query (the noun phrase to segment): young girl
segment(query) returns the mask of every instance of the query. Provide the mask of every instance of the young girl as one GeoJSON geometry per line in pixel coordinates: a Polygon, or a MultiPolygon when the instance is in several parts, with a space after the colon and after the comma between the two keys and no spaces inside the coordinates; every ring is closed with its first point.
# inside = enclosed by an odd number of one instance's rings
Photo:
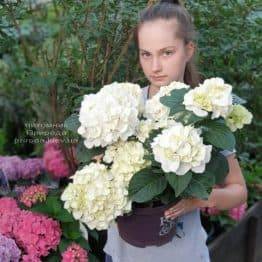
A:
{"type": "MultiPolygon", "coordinates": [[[[155,246],[148,246],[145,248],[139,248],[126,243],[119,235],[117,225],[113,224],[108,231],[108,239],[104,249],[107,255],[106,262],[157,262],[161,261],[166,262],[205,262],[210,261],[206,241],[207,235],[201,224],[199,209],[202,207],[215,207],[221,210],[229,209],[245,202],[247,198],[247,191],[244,179],[241,172],[239,164],[234,152],[222,151],[227,157],[230,169],[225,181],[223,188],[214,187],[207,201],[194,198],[182,200],[165,212],[165,216],[172,219],[178,217],[183,226],[178,233],[180,238],[175,236],[172,241],[159,247],[155,246]]],[[[199,85],[199,76],[194,66],[193,59],[195,51],[194,37],[195,33],[193,24],[189,14],[177,1],[161,1],[161,2],[147,8],[141,13],[140,20],[136,29],[135,36],[138,48],[140,64],[146,77],[151,84],[143,89],[145,100],[155,95],[159,90],[161,86],[167,85],[174,81],[184,82],[192,87],[199,85]]]]}

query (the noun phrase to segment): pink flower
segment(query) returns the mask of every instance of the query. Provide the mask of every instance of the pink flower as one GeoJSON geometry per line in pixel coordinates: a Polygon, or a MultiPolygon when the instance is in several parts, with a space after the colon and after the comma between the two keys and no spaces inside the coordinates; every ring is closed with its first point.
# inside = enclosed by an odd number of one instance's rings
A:
{"type": "Polygon", "coordinates": [[[26,253],[30,255],[39,257],[43,256],[47,256],[51,250],[55,250],[57,246],[60,242],[61,236],[61,231],[60,226],[58,222],[44,215],[35,213],[28,211],[24,211],[22,209],[16,223],[13,228],[13,232],[16,242],[24,251],[26,253]]]}
{"type": "Polygon", "coordinates": [[[34,255],[30,255],[26,254],[27,255],[23,255],[22,260],[22,262],[41,262],[41,259],[38,257],[34,255]]]}
{"type": "Polygon", "coordinates": [[[62,152],[60,144],[59,139],[55,138],[52,138],[46,142],[44,149],[44,153],[43,157],[45,169],[50,173],[53,177],[58,179],[63,177],[67,177],[71,175],[71,171],[69,166],[66,160],[63,152],[62,152]]]}
{"type": "Polygon", "coordinates": [[[15,199],[10,197],[4,197],[0,198],[0,216],[5,213],[16,210],[17,209],[19,209],[17,203],[15,199]]]}
{"type": "Polygon", "coordinates": [[[23,258],[23,261],[41,261],[39,260],[30,259],[34,257],[40,258],[42,256],[47,256],[51,250],[55,250],[60,242],[61,236],[61,230],[59,222],[52,219],[42,214],[36,213],[29,211],[20,210],[17,205],[15,200],[11,198],[4,197],[0,199],[0,233],[8,237],[13,238],[18,246],[24,253],[28,255],[23,258]]]}
{"type": "Polygon", "coordinates": [[[17,204],[16,200],[10,197],[3,197],[1,198],[0,199],[0,233],[8,237],[13,237],[13,226],[16,222],[16,219],[20,211],[20,210],[17,204]]]}
{"type": "Polygon", "coordinates": [[[62,262],[88,262],[88,254],[86,250],[84,249],[79,245],[75,243],[72,243],[62,254],[62,262]]]}
{"type": "Polygon", "coordinates": [[[204,208],[201,208],[201,211],[211,216],[212,215],[216,215],[220,214],[220,210],[219,210],[215,207],[208,207],[204,208]]]}
{"type": "Polygon", "coordinates": [[[46,200],[47,192],[48,194],[48,189],[43,185],[33,185],[29,187],[22,193],[22,194],[20,198],[20,202],[22,202],[25,206],[30,207],[37,202],[42,202],[46,200]]]}
{"type": "Polygon", "coordinates": [[[228,211],[228,215],[234,220],[237,221],[241,220],[245,213],[246,213],[247,203],[245,203],[237,207],[233,208],[228,211]]]}

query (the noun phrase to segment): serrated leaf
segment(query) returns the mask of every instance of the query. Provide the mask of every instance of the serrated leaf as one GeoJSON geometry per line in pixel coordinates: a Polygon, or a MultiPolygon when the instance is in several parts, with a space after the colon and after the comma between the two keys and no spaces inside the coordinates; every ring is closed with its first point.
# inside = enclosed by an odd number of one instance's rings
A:
{"type": "Polygon", "coordinates": [[[183,104],[184,99],[184,95],[187,93],[187,89],[183,88],[184,89],[176,89],[171,91],[170,94],[171,95],[164,96],[160,98],[160,102],[164,105],[170,108],[170,112],[169,116],[171,116],[181,111],[185,111],[185,108],[183,104]]]}
{"type": "Polygon", "coordinates": [[[62,225],[61,224],[63,235],[68,239],[70,239],[75,240],[81,237],[82,235],[80,231],[79,224],[78,220],[73,222],[65,223],[61,223],[62,225]]]}
{"type": "Polygon", "coordinates": [[[203,135],[205,144],[210,144],[218,148],[230,150],[233,150],[235,147],[235,138],[233,134],[223,121],[219,120],[211,120],[213,121],[209,121],[205,122],[203,130],[203,135]]]}
{"type": "Polygon", "coordinates": [[[89,251],[91,250],[91,248],[88,242],[85,238],[81,237],[76,240],[74,241],[77,243],[83,248],[89,251]]]}
{"type": "Polygon", "coordinates": [[[59,244],[59,252],[62,253],[66,250],[69,245],[72,244],[72,240],[69,240],[65,238],[62,238],[59,244]]]}
{"type": "Polygon", "coordinates": [[[179,112],[175,114],[173,115],[175,116],[173,116],[176,121],[179,122],[183,123],[185,125],[195,124],[196,123],[204,119],[204,118],[197,116],[193,113],[189,111],[184,110],[184,111],[179,112]]]}
{"type": "Polygon", "coordinates": [[[190,172],[189,172],[182,176],[179,176],[174,173],[165,173],[165,175],[170,185],[171,185],[175,192],[175,196],[178,197],[185,189],[188,185],[192,177],[192,173],[190,172]]]}
{"type": "Polygon", "coordinates": [[[97,231],[98,230],[92,229],[94,230],[90,230],[87,226],[88,233],[91,237],[98,241],[99,239],[99,235],[97,231]]]}
{"type": "Polygon", "coordinates": [[[77,148],[76,152],[78,161],[84,163],[89,163],[92,159],[95,156],[104,153],[105,149],[100,147],[90,149],[86,148],[82,140],[77,146],[77,148]]]}
{"type": "MultiPolygon", "coordinates": [[[[184,191],[183,194],[186,194],[188,196],[195,197],[201,199],[208,199],[209,194],[208,193],[204,184],[202,182],[204,181],[200,181],[193,176],[188,186],[184,191]]],[[[195,174],[198,175],[200,174],[195,174]]]]}
{"type": "Polygon", "coordinates": [[[214,152],[213,150],[212,155],[210,162],[206,165],[205,174],[211,178],[212,176],[214,179],[214,183],[219,184],[223,183],[224,180],[229,171],[229,167],[227,159],[224,155],[218,152],[214,152]]]}
{"type": "Polygon", "coordinates": [[[167,185],[167,183],[166,179],[163,175],[155,173],[154,173],[149,169],[144,169],[133,176],[130,182],[129,187],[129,195],[132,200],[136,202],[141,203],[151,200],[154,197],[162,193],[165,189],[167,185]]]}
{"type": "Polygon", "coordinates": [[[77,114],[73,114],[67,118],[64,122],[64,128],[73,132],[77,133],[77,131],[81,124],[80,124],[79,120],[79,116],[77,114]]]}
{"type": "Polygon", "coordinates": [[[55,217],[58,220],[62,222],[73,222],[74,220],[74,219],[71,213],[70,213],[65,209],[63,207],[55,217]]]}

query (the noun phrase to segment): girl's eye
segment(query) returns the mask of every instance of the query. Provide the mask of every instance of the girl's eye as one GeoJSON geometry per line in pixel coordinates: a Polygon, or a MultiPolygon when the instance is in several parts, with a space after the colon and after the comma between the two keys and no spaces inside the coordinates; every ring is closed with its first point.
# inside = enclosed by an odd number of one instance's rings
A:
{"type": "Polygon", "coordinates": [[[150,55],[150,53],[141,53],[141,56],[145,58],[148,58],[150,55]]]}
{"type": "Polygon", "coordinates": [[[163,52],[164,56],[169,56],[173,54],[173,51],[169,50],[163,52]]]}

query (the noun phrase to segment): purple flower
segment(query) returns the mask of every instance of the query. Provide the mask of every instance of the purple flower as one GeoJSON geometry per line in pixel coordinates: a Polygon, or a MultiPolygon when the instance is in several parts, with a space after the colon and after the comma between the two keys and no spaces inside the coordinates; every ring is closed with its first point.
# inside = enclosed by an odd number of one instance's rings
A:
{"type": "Polygon", "coordinates": [[[0,235],[0,261],[7,261],[14,262],[18,262],[21,255],[21,251],[20,250],[17,246],[14,240],[5,236],[1,234],[0,235]]]}
{"type": "Polygon", "coordinates": [[[26,179],[32,179],[36,177],[41,174],[44,170],[43,160],[40,158],[31,158],[24,160],[23,160],[17,156],[8,156],[4,157],[0,157],[0,170],[2,170],[9,181],[15,181],[21,178],[26,179]]]}
{"type": "Polygon", "coordinates": [[[23,161],[22,159],[16,156],[8,156],[6,157],[1,157],[0,160],[0,168],[4,173],[6,175],[7,179],[11,181],[15,181],[18,179],[19,179],[20,174],[19,169],[20,166],[23,161]]]}
{"type": "Polygon", "coordinates": [[[20,177],[24,179],[31,179],[36,177],[42,173],[44,169],[43,162],[42,158],[30,158],[25,160],[21,163],[20,172],[20,177]]]}

